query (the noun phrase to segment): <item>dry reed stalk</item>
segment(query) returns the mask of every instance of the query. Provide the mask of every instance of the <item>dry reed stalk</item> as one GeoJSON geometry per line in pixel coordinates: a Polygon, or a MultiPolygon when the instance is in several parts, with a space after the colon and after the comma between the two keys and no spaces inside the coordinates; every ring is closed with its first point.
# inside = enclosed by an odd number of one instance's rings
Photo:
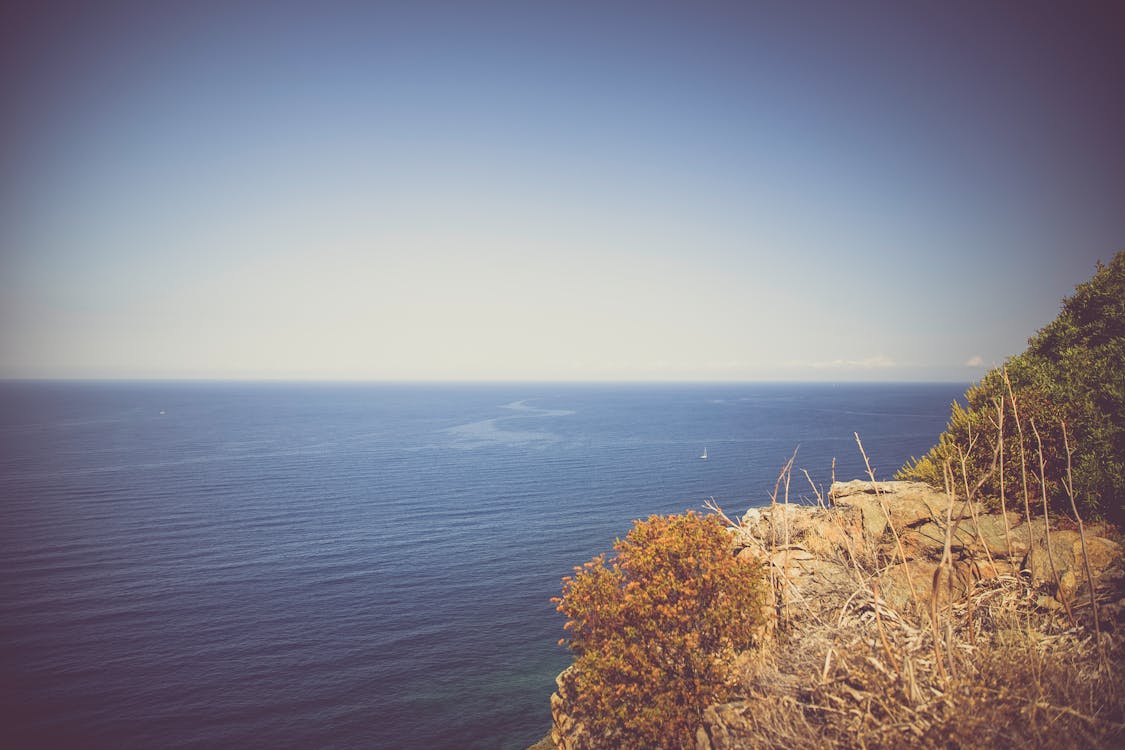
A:
{"type": "Polygon", "coordinates": [[[790,546],[790,527],[789,494],[791,479],[791,472],[793,460],[796,456],[796,449],[789,463],[789,467],[785,474],[784,485],[784,507],[783,516],[785,521],[784,526],[784,543],[787,550],[790,546]]]}
{"type": "MultiPolygon", "coordinates": [[[[785,568],[783,572],[785,582],[795,589],[791,583],[789,575],[790,561],[790,529],[789,494],[792,466],[797,454],[796,448],[788,464],[784,482],[784,504],[783,515],[785,562],[785,568]]],[[[783,601],[785,609],[785,617],[788,622],[790,618],[790,597],[786,595],[783,601]]]]}
{"type": "Polygon", "coordinates": [[[1095,629],[1095,635],[1101,660],[1103,667],[1108,670],[1109,666],[1104,644],[1102,640],[1095,585],[1089,561],[1084,523],[1077,509],[1073,487],[1072,464],[1072,452],[1069,444],[1068,433],[1065,421],[1060,419],[1067,461],[1067,476],[1063,484],[1079,528],[1084,567],[1090,592],[1090,600],[1095,629]]]}
{"type": "MultiPolygon", "coordinates": [[[[929,603],[929,610],[936,670],[940,679],[945,680],[946,676],[943,664],[944,660],[941,648],[942,639],[940,634],[939,615],[940,587],[942,573],[948,571],[950,584],[950,600],[952,604],[952,557],[951,552],[954,527],[952,512],[956,499],[955,495],[952,469],[948,458],[943,465],[943,474],[948,500],[944,546],[941,560],[938,567],[935,571],[932,579],[929,603]]],[[[950,677],[953,669],[952,653],[949,653],[950,677]]],[[[946,639],[947,650],[952,648],[951,639],[946,639]]]]}
{"type": "MultiPolygon", "coordinates": [[[[781,478],[781,474],[779,474],[773,493],[770,496],[771,501],[770,508],[770,512],[768,516],[768,528],[767,532],[769,537],[770,551],[769,557],[771,564],[769,568],[771,590],[777,591],[778,589],[776,574],[772,563],[776,550],[775,517],[775,511],[777,504],[776,499],[780,488],[781,478]]],[[[784,473],[784,467],[781,472],[784,473]]]]}
{"type": "Polygon", "coordinates": [[[832,508],[828,507],[825,501],[821,490],[817,488],[808,471],[803,469],[804,474],[818,500],[819,507],[825,511],[834,524],[840,531],[849,559],[857,575],[857,580],[862,580],[864,576],[863,570],[859,564],[851,543],[851,537],[844,525],[834,503],[832,508]]]}
{"type": "Polygon", "coordinates": [[[1004,397],[1002,393],[1000,397],[995,403],[997,407],[997,420],[999,460],[999,483],[1001,513],[1004,525],[1006,546],[1009,561],[1014,557],[1010,537],[1010,527],[1006,513],[1004,458],[1004,435],[1003,431],[1005,410],[1004,409],[1004,397]]]}
{"type": "MultiPolygon", "coordinates": [[[[958,450],[965,493],[966,503],[973,522],[978,542],[982,548],[989,563],[995,571],[995,564],[988,547],[985,541],[980,527],[979,518],[976,512],[973,498],[976,490],[970,491],[967,473],[967,457],[964,451],[962,451],[958,445],[958,450]]],[[[980,485],[976,487],[979,489],[980,485]]]]}
{"type": "Polygon", "coordinates": [[[721,508],[716,502],[713,495],[708,500],[704,502],[704,507],[709,510],[717,514],[721,520],[729,526],[735,529],[740,529],[742,527],[741,523],[736,523],[725,514],[721,508]]]}
{"type": "Polygon", "coordinates": [[[1025,515],[1028,531],[1028,559],[1029,565],[1033,561],[1034,551],[1034,534],[1031,522],[1029,488],[1027,477],[1025,447],[1025,441],[1021,422],[1019,418],[1017,401],[1005,366],[1000,370],[1007,389],[1011,403],[1019,438],[1021,473],[1025,510],[1025,515]]]}
{"type": "Polygon", "coordinates": [[[974,600],[971,588],[969,594],[966,599],[966,609],[967,625],[969,636],[970,645],[976,647],[976,636],[974,622],[974,600]]]}
{"type": "Polygon", "coordinates": [[[864,459],[867,473],[871,481],[875,494],[895,541],[904,568],[905,574],[915,606],[920,606],[920,602],[912,581],[910,577],[910,569],[902,542],[888,510],[876,480],[867,455],[863,447],[858,433],[853,433],[860,451],[864,459]]]}
{"type": "Polygon", "coordinates": [[[843,539],[848,556],[856,575],[855,581],[861,582],[865,579],[866,575],[855,551],[852,544],[852,539],[838,512],[833,512],[832,518],[833,522],[840,531],[843,539]]]}
{"type": "Polygon", "coordinates": [[[897,662],[890,648],[882,621],[880,610],[879,585],[877,578],[872,581],[872,590],[874,601],[874,611],[877,627],[884,653],[900,680],[902,677],[902,673],[897,662]]]}
{"type": "MultiPolygon", "coordinates": [[[[777,502],[777,498],[781,490],[782,482],[786,482],[785,503],[787,506],[788,486],[788,477],[791,473],[792,468],[799,449],[799,445],[794,451],[790,458],[782,468],[776,481],[774,489],[771,495],[771,531],[773,517],[777,502]]],[[[786,518],[786,528],[788,526],[786,518]]]]}
{"type": "Polygon", "coordinates": [[[1033,418],[1029,423],[1036,438],[1038,450],[1038,459],[1040,470],[1040,490],[1045,528],[1046,547],[1049,565],[1059,598],[1063,605],[1071,622],[1076,622],[1067,597],[1062,587],[1053,556],[1048,509],[1047,483],[1045,477],[1045,462],[1041,438],[1033,418]]]}
{"type": "MultiPolygon", "coordinates": [[[[836,483],[836,466],[837,460],[835,456],[833,456],[831,464],[830,487],[836,483]]],[[[832,504],[835,505],[834,499],[832,504]]]]}
{"type": "Polygon", "coordinates": [[[780,618],[779,624],[787,624],[789,611],[788,596],[789,590],[792,586],[788,578],[788,571],[783,571],[784,586],[779,587],[775,573],[776,565],[774,561],[777,549],[777,538],[775,522],[776,510],[778,505],[777,500],[783,479],[786,481],[785,508],[786,516],[783,520],[785,529],[786,549],[788,545],[788,479],[799,448],[798,446],[780,472],[772,493],[769,520],[770,554],[770,582],[776,592],[780,588],[783,618],[780,618]]]}
{"type": "Polygon", "coordinates": [[[864,585],[856,588],[843,604],[841,607],[837,623],[837,626],[842,626],[846,614],[847,614],[852,602],[860,593],[869,591],[870,589],[864,585]]]}
{"type": "Polygon", "coordinates": [[[826,505],[823,498],[822,493],[816,486],[806,468],[802,470],[814,493],[818,502],[818,507],[826,511],[826,505]]]}

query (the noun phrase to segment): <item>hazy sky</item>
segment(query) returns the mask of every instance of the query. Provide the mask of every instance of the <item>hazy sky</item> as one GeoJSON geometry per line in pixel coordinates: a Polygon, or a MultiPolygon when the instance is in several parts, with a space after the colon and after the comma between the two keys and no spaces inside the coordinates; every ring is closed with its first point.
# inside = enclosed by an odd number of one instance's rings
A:
{"type": "Polygon", "coordinates": [[[1061,299],[1125,244],[1125,4],[1006,2],[769,3],[539,2],[505,3],[4,2],[0,31],[0,377],[182,377],[413,379],[974,380],[1055,316],[1061,299]]]}

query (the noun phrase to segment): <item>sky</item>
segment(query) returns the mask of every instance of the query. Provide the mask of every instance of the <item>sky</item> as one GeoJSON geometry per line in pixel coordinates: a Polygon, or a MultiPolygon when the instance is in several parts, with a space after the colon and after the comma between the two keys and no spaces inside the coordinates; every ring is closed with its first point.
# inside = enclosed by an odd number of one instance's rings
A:
{"type": "Polygon", "coordinates": [[[973,380],[1014,353],[1059,311],[1060,301],[1125,245],[1125,5],[1117,3],[957,2],[448,2],[109,2],[4,2],[0,24],[0,378],[161,378],[405,380],[850,381],[973,380]]]}

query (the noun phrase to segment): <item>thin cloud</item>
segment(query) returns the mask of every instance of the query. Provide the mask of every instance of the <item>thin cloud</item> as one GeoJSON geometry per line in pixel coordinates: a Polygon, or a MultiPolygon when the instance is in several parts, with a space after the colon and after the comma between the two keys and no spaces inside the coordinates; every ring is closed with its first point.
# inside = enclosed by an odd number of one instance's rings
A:
{"type": "Polygon", "coordinates": [[[984,361],[982,356],[978,355],[974,355],[968,359],[965,363],[965,367],[980,367],[984,365],[984,361]]]}
{"type": "Polygon", "coordinates": [[[896,362],[892,359],[884,355],[880,354],[860,360],[855,360],[837,359],[829,361],[811,362],[811,367],[818,369],[882,369],[896,367],[896,362]]]}

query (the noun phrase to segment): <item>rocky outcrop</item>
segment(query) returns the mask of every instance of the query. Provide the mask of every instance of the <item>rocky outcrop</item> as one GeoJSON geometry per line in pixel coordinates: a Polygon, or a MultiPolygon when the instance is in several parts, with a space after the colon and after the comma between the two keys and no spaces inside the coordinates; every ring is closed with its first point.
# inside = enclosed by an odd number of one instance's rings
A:
{"type": "Polygon", "coordinates": [[[585,733],[585,729],[581,723],[571,715],[569,707],[574,697],[574,668],[570,667],[559,674],[556,680],[557,691],[552,695],[550,700],[552,719],[552,728],[550,734],[550,738],[558,750],[573,750],[582,746],[585,733]]]}
{"type": "MultiPolygon", "coordinates": [[[[832,629],[845,611],[858,609],[857,593],[866,601],[867,627],[872,613],[922,624],[935,613],[974,607],[961,602],[977,595],[988,581],[1009,582],[1031,593],[1031,605],[1045,611],[1090,611],[1090,576],[1106,602],[1102,612],[1119,619],[1125,611],[1125,597],[1104,590],[1120,591],[1123,578],[1122,545],[1110,538],[1108,528],[1086,528],[1085,549],[1078,529],[1061,527],[1054,519],[1049,530],[1041,517],[1028,522],[1024,513],[987,511],[979,504],[970,505],[920,483],[854,481],[834,484],[824,503],[815,506],[791,504],[749,510],[733,533],[737,554],[766,561],[777,593],[760,640],[768,643],[781,630],[789,641],[777,648],[797,650],[820,644],[793,637],[805,622],[832,629]]],[[[763,696],[749,698],[707,708],[696,738],[697,750],[724,750],[745,747],[761,717],[763,696]]],[[[554,746],[566,749],[580,746],[583,728],[567,709],[573,698],[574,674],[569,669],[560,675],[551,702],[554,746]]],[[[796,685],[807,678],[822,682],[831,670],[831,649],[816,657],[815,676],[774,671],[766,681],[766,701],[796,702],[796,685]]],[[[860,633],[858,643],[876,643],[875,639],[860,633]]]]}
{"type": "MultiPolygon", "coordinates": [[[[743,555],[764,556],[785,583],[785,601],[801,600],[813,607],[830,600],[832,593],[855,585],[857,578],[871,577],[864,571],[877,570],[880,593],[891,608],[904,607],[908,601],[928,600],[948,542],[949,549],[945,578],[938,594],[946,604],[966,595],[975,579],[1022,574],[1035,584],[1043,584],[1061,606],[1089,592],[1079,531],[1051,527],[1049,556],[1047,528],[1041,517],[1030,522],[1014,512],[989,512],[979,505],[956,500],[922,483],[853,481],[833,484],[826,506],[786,505],[748,511],[737,534],[743,555]]],[[[1121,545],[1092,531],[1087,534],[1086,546],[1095,585],[1100,584],[1122,552],[1121,545]]]]}
{"type": "MultiPolygon", "coordinates": [[[[770,715],[796,716],[794,692],[778,686],[790,681],[817,685],[828,693],[839,684],[837,699],[846,701],[849,692],[870,702],[872,695],[854,675],[836,681],[826,680],[832,670],[832,646],[825,647],[824,627],[808,623],[840,623],[857,593],[866,599],[867,628],[878,612],[886,622],[909,623],[900,630],[915,634],[934,618],[956,621],[955,607],[968,614],[972,630],[973,595],[981,602],[1015,588],[1028,593],[1020,600],[1045,613],[1066,611],[1069,623],[1091,615],[1090,577],[1102,601],[1102,619],[1121,632],[1124,609],[1122,546],[1108,536],[1112,531],[1103,527],[1087,528],[1084,543],[1080,532],[1052,520],[1050,528],[1042,520],[1011,512],[1004,514],[956,500],[919,482],[858,482],[834,483],[824,506],[784,505],[748,511],[735,535],[742,554],[767,560],[777,580],[779,620],[789,620],[782,650],[825,650],[809,673],[770,674],[754,698],[708,707],[696,737],[696,750],[726,750],[757,746],[763,732],[776,731],[783,721],[770,726],[770,715]]],[[[859,624],[852,639],[869,663],[877,663],[888,651],[884,633],[863,629],[859,624]]],[[[921,658],[900,643],[903,667],[921,658]]],[[[897,675],[898,690],[914,679],[897,675]]],[[[976,637],[985,638],[978,623],[976,637]]]]}

